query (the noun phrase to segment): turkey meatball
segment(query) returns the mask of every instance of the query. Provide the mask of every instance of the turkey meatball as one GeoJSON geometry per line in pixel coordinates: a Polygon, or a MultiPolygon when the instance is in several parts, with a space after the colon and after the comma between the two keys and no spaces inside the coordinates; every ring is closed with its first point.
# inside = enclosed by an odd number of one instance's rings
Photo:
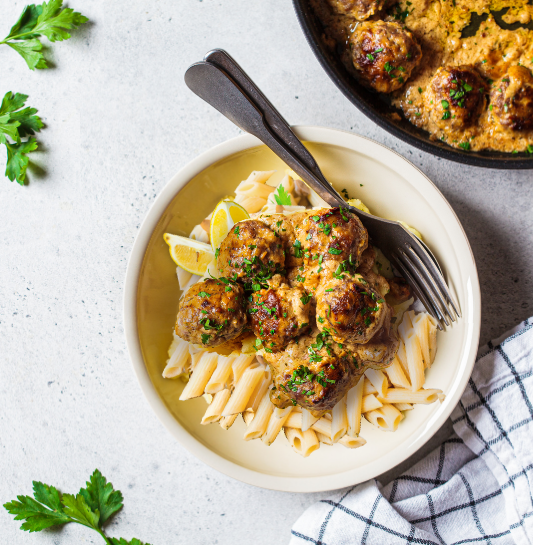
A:
{"type": "Polygon", "coordinates": [[[241,333],[247,322],[246,312],[244,306],[244,292],[242,286],[225,282],[215,279],[208,280],[194,284],[185,294],[180,306],[175,327],[176,334],[181,338],[191,343],[211,347],[215,347],[235,338],[241,333]]]}
{"type": "Polygon", "coordinates": [[[387,3],[387,0],[328,0],[329,3],[336,12],[342,15],[347,15],[353,17],[359,21],[364,21],[377,12],[383,9],[387,3]]]}
{"type": "Polygon", "coordinates": [[[262,341],[264,349],[268,352],[276,352],[282,350],[291,340],[308,330],[310,320],[309,316],[312,305],[311,297],[301,288],[289,288],[286,284],[276,289],[269,288],[253,293],[248,308],[251,323],[254,334],[262,341]]]}
{"type": "Polygon", "coordinates": [[[358,25],[350,38],[351,55],[353,64],[362,82],[379,92],[390,93],[402,87],[413,71],[420,63],[422,56],[422,50],[413,34],[398,22],[368,21],[358,25]]]}
{"type": "Polygon", "coordinates": [[[239,279],[246,282],[253,278],[268,279],[278,272],[283,271],[285,260],[285,253],[280,239],[269,227],[259,220],[248,220],[237,223],[222,242],[217,260],[218,267],[223,276],[232,279],[239,279]]]}
{"type": "Polygon", "coordinates": [[[533,78],[530,71],[526,68],[522,66],[513,66],[508,69],[508,73],[496,82],[491,92],[490,99],[493,113],[503,127],[515,131],[529,130],[533,129],[533,78]]]}
{"type": "Polygon", "coordinates": [[[442,129],[463,130],[473,125],[479,117],[485,106],[485,83],[472,66],[463,66],[455,67],[449,66],[439,68],[432,79],[425,97],[432,120],[442,129]]]}
{"type": "Polygon", "coordinates": [[[381,295],[375,291],[361,275],[350,277],[344,274],[344,278],[333,277],[320,285],[316,293],[317,305],[317,325],[320,330],[328,332],[337,343],[367,343],[383,326],[388,310],[387,305],[381,295]]]}
{"type": "Polygon", "coordinates": [[[345,262],[349,266],[356,267],[363,252],[368,244],[368,233],[357,216],[344,207],[327,209],[311,210],[295,225],[296,241],[298,255],[302,255],[305,267],[315,267],[318,271],[323,269],[336,270],[341,262],[345,262]]]}
{"type": "Polygon", "coordinates": [[[295,235],[292,223],[289,216],[282,214],[261,214],[257,219],[266,224],[279,238],[285,252],[285,265],[287,268],[299,266],[301,265],[303,261],[301,257],[296,257],[294,244],[295,242],[295,235]]]}

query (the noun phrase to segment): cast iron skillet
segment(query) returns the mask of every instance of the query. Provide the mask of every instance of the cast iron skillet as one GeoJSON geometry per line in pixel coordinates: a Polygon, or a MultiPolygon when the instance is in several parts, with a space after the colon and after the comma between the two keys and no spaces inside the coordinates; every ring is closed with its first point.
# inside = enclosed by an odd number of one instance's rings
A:
{"type": "Polygon", "coordinates": [[[401,111],[391,106],[378,94],[367,89],[356,81],[345,68],[339,58],[326,47],[321,38],[323,31],[321,24],[311,7],[308,0],[293,0],[294,5],[300,24],[310,46],[323,68],[337,86],[351,102],[367,116],[384,129],[406,142],[428,153],[450,160],[470,165],[489,168],[506,169],[533,169],[533,155],[526,153],[513,154],[501,152],[486,151],[480,152],[467,152],[453,148],[437,141],[430,140],[429,133],[416,127],[404,118],[401,111]],[[395,120],[390,117],[392,113],[400,114],[401,120],[395,120]]]}

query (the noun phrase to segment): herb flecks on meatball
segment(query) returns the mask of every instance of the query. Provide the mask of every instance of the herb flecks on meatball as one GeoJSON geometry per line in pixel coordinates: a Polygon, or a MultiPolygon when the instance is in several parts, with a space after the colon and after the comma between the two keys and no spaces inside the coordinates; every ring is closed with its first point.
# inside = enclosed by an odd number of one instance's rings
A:
{"type": "Polygon", "coordinates": [[[333,277],[320,285],[317,291],[317,326],[322,331],[328,331],[337,343],[367,343],[383,325],[387,312],[387,305],[384,299],[370,285],[362,276],[358,275],[351,277],[347,275],[333,277]]]}
{"type": "Polygon", "coordinates": [[[485,83],[474,67],[468,66],[453,67],[449,66],[439,68],[433,77],[429,86],[429,91],[426,95],[427,106],[431,116],[436,125],[442,129],[463,130],[473,125],[479,117],[485,106],[485,83]]]}
{"type": "Polygon", "coordinates": [[[312,297],[301,288],[280,287],[276,289],[270,288],[256,292],[251,295],[248,310],[253,331],[262,344],[265,352],[276,352],[281,350],[292,340],[309,329],[311,301],[312,297]]]}
{"type": "Polygon", "coordinates": [[[261,214],[256,218],[267,225],[279,238],[285,252],[285,267],[288,268],[299,266],[303,263],[303,259],[300,257],[296,257],[294,248],[295,236],[293,225],[289,215],[281,214],[261,214]]]}
{"type": "Polygon", "coordinates": [[[523,66],[512,66],[502,78],[495,82],[490,97],[490,107],[494,115],[503,127],[515,131],[521,131],[533,129],[533,77],[528,69],[523,66]]]}
{"type": "Polygon", "coordinates": [[[342,15],[347,15],[353,17],[359,21],[364,21],[377,12],[383,9],[387,3],[387,0],[328,0],[329,3],[336,12],[342,15]]]}
{"type": "Polygon", "coordinates": [[[357,27],[350,38],[351,55],[353,64],[360,78],[363,83],[379,92],[390,93],[402,87],[419,64],[422,57],[422,50],[413,34],[399,23],[380,21],[367,21],[357,27]]]}
{"type": "Polygon", "coordinates": [[[222,242],[217,259],[218,267],[223,276],[232,279],[237,279],[245,282],[254,283],[271,278],[275,274],[283,271],[285,263],[285,252],[279,236],[260,220],[248,220],[237,223],[222,242]]]}
{"type": "Polygon", "coordinates": [[[225,279],[210,279],[194,284],[186,293],[180,306],[175,327],[176,334],[181,338],[191,343],[208,347],[215,347],[235,338],[241,333],[247,322],[247,318],[244,305],[244,291],[242,287],[225,279]]]}
{"type": "Polygon", "coordinates": [[[356,267],[363,252],[368,244],[368,233],[357,216],[345,208],[326,209],[312,210],[300,218],[299,223],[295,227],[296,239],[295,243],[298,254],[302,256],[306,267],[315,267],[318,274],[325,269],[335,271],[342,262],[347,267],[356,267]]]}

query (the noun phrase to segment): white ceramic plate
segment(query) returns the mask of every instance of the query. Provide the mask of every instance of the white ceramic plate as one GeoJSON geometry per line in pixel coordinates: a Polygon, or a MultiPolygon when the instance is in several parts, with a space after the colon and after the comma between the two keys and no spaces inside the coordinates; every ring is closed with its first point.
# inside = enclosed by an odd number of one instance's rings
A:
{"type": "Polygon", "coordinates": [[[346,132],[316,127],[296,127],[296,132],[313,153],[327,178],[339,189],[346,188],[351,196],[359,198],[377,215],[392,219],[401,219],[419,230],[441,264],[462,311],[462,319],[446,332],[438,334],[438,351],[435,362],[426,375],[426,387],[441,388],[446,394],[445,402],[418,406],[408,413],[395,433],[381,432],[363,419],[361,435],[368,441],[364,447],[352,451],[340,445],[322,447],[305,460],[292,451],[283,435],[269,448],[260,441],[245,442],[242,438],[244,425],[240,417],[228,432],[216,425],[202,426],[199,421],[207,405],[202,398],[184,402],[177,401],[184,384],[180,381],[162,379],[161,373],[165,365],[180,294],[173,264],[161,235],[166,231],[185,235],[210,212],[221,198],[230,193],[251,171],[277,169],[280,178],[286,166],[254,137],[243,135],[215,147],[189,163],[172,178],[155,201],[141,227],[133,248],[126,274],[124,316],[127,344],[134,369],[145,396],[164,425],[185,447],[210,466],[241,481],[266,488],[298,492],[330,490],[355,484],[376,476],[399,464],[427,442],[446,420],[459,400],[471,373],[477,349],[480,327],[480,290],[474,259],[467,238],[453,210],[433,183],[414,166],[398,154],[375,142],[346,132]]]}

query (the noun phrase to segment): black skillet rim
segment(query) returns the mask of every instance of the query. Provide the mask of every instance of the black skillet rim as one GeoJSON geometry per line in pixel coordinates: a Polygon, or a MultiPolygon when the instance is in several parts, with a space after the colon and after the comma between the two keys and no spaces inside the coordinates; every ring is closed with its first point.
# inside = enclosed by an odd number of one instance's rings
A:
{"type": "Polygon", "coordinates": [[[467,152],[456,149],[436,141],[431,141],[427,132],[417,128],[404,118],[401,112],[382,101],[377,93],[373,93],[362,86],[349,74],[340,61],[329,52],[320,38],[322,30],[307,0],[292,0],[302,30],[313,52],[324,70],[339,89],[353,104],[369,118],[385,130],[407,143],[427,153],[456,162],[479,167],[498,169],[533,169],[533,156],[529,157],[524,151],[516,155],[502,152],[467,152]],[[386,115],[395,112],[402,117],[401,122],[394,122],[386,115]],[[386,109],[385,113],[379,111],[378,106],[386,109]]]}

